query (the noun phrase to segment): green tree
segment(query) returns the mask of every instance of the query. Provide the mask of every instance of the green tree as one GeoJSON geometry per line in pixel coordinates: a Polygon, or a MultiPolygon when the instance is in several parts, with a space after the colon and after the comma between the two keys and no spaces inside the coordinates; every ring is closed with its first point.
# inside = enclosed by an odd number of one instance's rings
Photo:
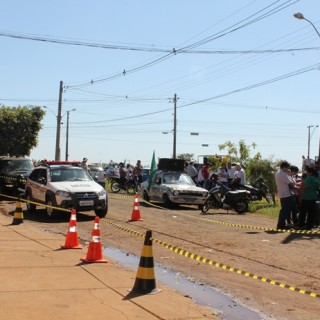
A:
{"type": "MultiPolygon", "coordinates": [[[[255,149],[257,145],[254,143],[250,144],[252,145],[247,145],[244,140],[240,140],[238,144],[238,146],[230,141],[227,141],[223,144],[218,145],[219,149],[219,150],[223,150],[227,149],[228,154],[231,156],[231,161],[238,161],[242,163],[244,163],[250,159],[250,155],[251,149],[255,149]]],[[[262,158],[261,157],[260,153],[258,153],[252,158],[258,159],[262,158]]]]}
{"type": "Polygon", "coordinates": [[[192,161],[194,161],[194,154],[192,153],[185,153],[177,155],[177,159],[181,159],[187,161],[187,162],[192,161]]]}
{"type": "Polygon", "coordinates": [[[224,144],[218,145],[219,149],[222,150],[226,149],[231,158],[231,162],[240,162],[243,166],[246,173],[247,182],[253,184],[258,178],[262,178],[266,182],[271,193],[274,197],[276,190],[274,175],[276,171],[276,164],[269,160],[263,160],[260,153],[256,153],[253,157],[250,156],[251,150],[256,148],[257,144],[253,143],[251,145],[247,145],[244,140],[239,140],[238,146],[230,141],[226,141],[224,144]]]}
{"type": "Polygon", "coordinates": [[[28,106],[8,107],[0,104],[0,155],[19,156],[25,156],[30,155],[31,150],[38,145],[38,136],[39,132],[42,127],[41,122],[45,114],[41,107],[37,106],[28,106]]]}

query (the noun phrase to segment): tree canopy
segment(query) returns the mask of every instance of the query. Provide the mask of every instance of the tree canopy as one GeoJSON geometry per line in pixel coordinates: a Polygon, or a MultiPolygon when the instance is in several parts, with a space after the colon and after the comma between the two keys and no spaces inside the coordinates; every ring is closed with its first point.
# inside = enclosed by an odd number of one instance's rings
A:
{"type": "Polygon", "coordinates": [[[19,156],[28,156],[33,148],[37,146],[38,142],[38,134],[42,127],[41,122],[46,112],[39,106],[28,106],[8,107],[0,104],[0,155],[19,156]]]}

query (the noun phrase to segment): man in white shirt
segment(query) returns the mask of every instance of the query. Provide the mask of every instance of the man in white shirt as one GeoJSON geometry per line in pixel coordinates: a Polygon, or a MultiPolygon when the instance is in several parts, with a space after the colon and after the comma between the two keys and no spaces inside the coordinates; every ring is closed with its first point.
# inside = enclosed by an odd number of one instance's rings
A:
{"type": "Polygon", "coordinates": [[[277,229],[287,229],[286,224],[286,220],[290,218],[291,212],[293,211],[294,207],[293,197],[292,193],[290,189],[292,186],[292,182],[288,174],[289,173],[290,165],[287,161],[283,161],[280,165],[279,169],[275,176],[275,179],[279,198],[280,198],[281,207],[278,218],[277,229]]]}
{"type": "Polygon", "coordinates": [[[246,176],[245,172],[241,166],[241,165],[242,164],[238,163],[237,162],[235,170],[236,169],[234,176],[234,178],[236,178],[240,179],[240,185],[246,185],[246,176]]]}

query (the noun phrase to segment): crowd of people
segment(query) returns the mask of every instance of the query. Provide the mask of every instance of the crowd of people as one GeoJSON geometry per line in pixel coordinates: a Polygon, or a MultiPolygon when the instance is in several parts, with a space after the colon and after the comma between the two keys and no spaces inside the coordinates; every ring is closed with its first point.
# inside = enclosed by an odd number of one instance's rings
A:
{"type": "MultiPolygon", "coordinates": [[[[294,228],[299,229],[310,230],[315,227],[320,226],[320,209],[319,205],[320,197],[320,180],[315,162],[313,162],[303,156],[302,171],[301,178],[297,179],[299,171],[299,167],[291,165],[286,161],[281,162],[279,169],[275,175],[275,179],[277,191],[281,206],[278,218],[277,229],[289,229],[294,228]]],[[[185,163],[184,170],[197,185],[209,190],[212,186],[211,178],[214,173],[217,176],[220,182],[227,185],[232,181],[238,179],[240,185],[246,185],[246,174],[240,163],[222,162],[218,170],[212,171],[209,163],[206,163],[199,168],[193,161],[185,163]]],[[[119,173],[120,179],[123,183],[132,177],[141,185],[142,179],[143,167],[139,159],[135,166],[129,164],[119,163],[119,173]]],[[[87,158],[83,158],[81,166],[88,171],[87,158]]]]}
{"type": "Polygon", "coordinates": [[[211,178],[213,174],[217,175],[220,182],[226,185],[235,179],[239,179],[239,185],[246,185],[246,176],[245,172],[240,163],[222,162],[219,168],[215,171],[211,171],[210,164],[206,163],[200,168],[198,169],[196,164],[193,161],[185,163],[185,173],[189,175],[196,184],[208,190],[212,187],[211,178]]]}
{"type": "Polygon", "coordinates": [[[279,169],[275,176],[276,185],[281,207],[278,218],[277,229],[289,229],[293,228],[297,229],[310,230],[315,227],[318,227],[320,223],[319,219],[320,215],[318,202],[320,199],[320,181],[317,169],[314,163],[307,162],[303,162],[301,179],[297,180],[297,175],[299,171],[298,167],[290,165],[287,161],[283,161],[280,165],[279,169]]]}

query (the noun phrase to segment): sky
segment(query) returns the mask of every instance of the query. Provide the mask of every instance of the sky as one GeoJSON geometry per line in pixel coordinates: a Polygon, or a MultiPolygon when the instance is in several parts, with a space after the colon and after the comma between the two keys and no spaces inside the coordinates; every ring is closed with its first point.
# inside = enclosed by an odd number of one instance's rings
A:
{"type": "Polygon", "coordinates": [[[227,1],[209,0],[152,0],[91,0],[58,0],[52,1],[30,0],[12,0],[2,2],[0,13],[1,68],[0,87],[0,104],[12,107],[21,105],[42,106],[46,112],[39,135],[38,145],[30,152],[31,159],[54,159],[55,155],[60,80],[63,82],[60,145],[61,160],[65,160],[66,144],[67,111],[69,111],[69,160],[81,160],[86,157],[93,162],[125,161],[134,164],[140,159],[145,167],[150,166],[153,150],[157,158],[171,158],[173,154],[174,108],[176,104],[176,154],[191,153],[196,161],[201,161],[203,155],[225,154],[226,150],[219,150],[219,146],[229,140],[237,145],[241,139],[248,145],[256,144],[250,155],[261,154],[263,159],[288,161],[300,167],[302,154],[307,156],[310,141],[310,158],[317,156],[319,151],[320,102],[320,34],[320,0],[231,0],[227,1]],[[307,20],[298,20],[292,16],[300,11],[307,20]]]}

